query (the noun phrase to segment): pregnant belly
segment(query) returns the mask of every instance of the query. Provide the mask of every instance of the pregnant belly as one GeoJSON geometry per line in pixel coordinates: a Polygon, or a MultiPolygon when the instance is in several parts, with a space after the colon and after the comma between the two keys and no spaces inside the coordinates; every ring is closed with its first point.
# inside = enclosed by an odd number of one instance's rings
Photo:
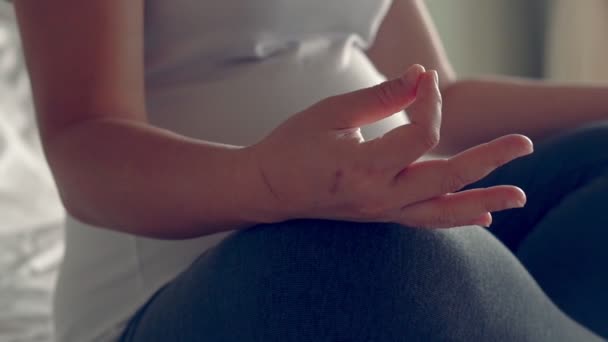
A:
{"type": "MultiPolygon", "coordinates": [[[[258,141],[284,120],[323,98],[376,84],[384,80],[361,50],[348,42],[330,44],[322,41],[318,42],[312,41],[274,57],[261,61],[236,64],[220,71],[212,79],[208,76],[168,82],[162,79],[149,80],[147,86],[148,106],[150,121],[154,124],[191,137],[235,145],[249,145],[258,141]]],[[[397,126],[408,122],[402,112],[363,128],[363,134],[366,139],[374,138],[397,126]]]]}

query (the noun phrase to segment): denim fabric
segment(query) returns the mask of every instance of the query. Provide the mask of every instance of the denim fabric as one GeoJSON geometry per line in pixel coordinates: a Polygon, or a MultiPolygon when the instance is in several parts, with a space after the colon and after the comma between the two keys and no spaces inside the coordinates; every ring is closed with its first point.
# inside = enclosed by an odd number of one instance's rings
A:
{"type": "Polygon", "coordinates": [[[608,122],[590,126],[556,137],[539,145],[533,155],[516,161],[477,183],[474,187],[484,187],[500,183],[517,185],[524,189],[529,197],[525,210],[512,210],[495,214],[491,231],[512,250],[550,298],[568,315],[602,336],[608,337],[608,122]]]}
{"type": "Polygon", "coordinates": [[[360,223],[319,220],[297,220],[269,225],[261,225],[232,234],[215,247],[207,251],[188,269],[158,292],[133,318],[123,337],[122,341],[341,341],[600,341],[594,333],[608,338],[608,232],[608,125],[598,125],[555,138],[537,146],[535,154],[511,163],[470,187],[485,187],[497,184],[516,184],[528,193],[528,205],[523,209],[509,210],[495,215],[495,222],[489,231],[479,227],[469,227],[446,230],[415,229],[394,224],[360,223]]]}

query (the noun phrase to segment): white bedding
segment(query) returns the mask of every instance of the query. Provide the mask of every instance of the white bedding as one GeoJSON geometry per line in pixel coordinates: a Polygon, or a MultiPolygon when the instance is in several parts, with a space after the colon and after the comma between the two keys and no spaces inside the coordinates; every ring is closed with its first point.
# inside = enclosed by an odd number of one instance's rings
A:
{"type": "Polygon", "coordinates": [[[58,265],[62,258],[63,248],[62,222],[64,214],[47,167],[41,152],[34,121],[28,80],[24,67],[19,46],[12,7],[2,1],[0,5],[0,342],[31,341],[52,341],[51,318],[51,298],[58,265]]]}

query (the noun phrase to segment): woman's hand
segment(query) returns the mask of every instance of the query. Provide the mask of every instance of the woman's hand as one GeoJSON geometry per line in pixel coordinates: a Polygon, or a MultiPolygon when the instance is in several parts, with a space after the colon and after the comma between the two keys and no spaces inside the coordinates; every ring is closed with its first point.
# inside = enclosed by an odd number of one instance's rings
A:
{"type": "Polygon", "coordinates": [[[426,71],[422,66],[413,65],[402,78],[388,81],[376,86],[328,98],[291,117],[260,142],[246,149],[259,170],[259,175],[278,214],[273,220],[278,221],[297,218],[319,218],[358,221],[394,222],[416,227],[443,228],[475,224],[487,226],[491,223],[491,212],[523,206],[526,200],[524,192],[512,185],[458,192],[463,187],[484,177],[498,167],[516,158],[532,152],[532,142],[522,135],[505,136],[489,143],[477,146],[447,160],[436,160],[414,163],[423,155],[437,145],[440,136],[441,112],[441,97],[438,87],[438,79],[436,71],[426,71]],[[359,127],[382,119],[406,108],[412,123],[395,128],[378,139],[364,141],[359,127]]]}

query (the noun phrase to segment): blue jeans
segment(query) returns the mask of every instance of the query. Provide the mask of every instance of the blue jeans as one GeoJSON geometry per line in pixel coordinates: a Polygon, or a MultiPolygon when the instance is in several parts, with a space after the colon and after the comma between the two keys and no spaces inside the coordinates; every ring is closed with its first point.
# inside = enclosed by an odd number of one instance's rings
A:
{"type": "Polygon", "coordinates": [[[519,185],[528,195],[527,207],[497,213],[490,231],[475,226],[448,230],[415,229],[394,224],[345,222],[320,220],[298,220],[258,226],[231,234],[218,245],[202,254],[192,266],[160,290],[132,319],[123,336],[122,341],[383,341],[598,341],[608,336],[608,140],[608,124],[602,124],[575,131],[537,145],[535,153],[504,166],[470,188],[504,184],[519,185]]]}

